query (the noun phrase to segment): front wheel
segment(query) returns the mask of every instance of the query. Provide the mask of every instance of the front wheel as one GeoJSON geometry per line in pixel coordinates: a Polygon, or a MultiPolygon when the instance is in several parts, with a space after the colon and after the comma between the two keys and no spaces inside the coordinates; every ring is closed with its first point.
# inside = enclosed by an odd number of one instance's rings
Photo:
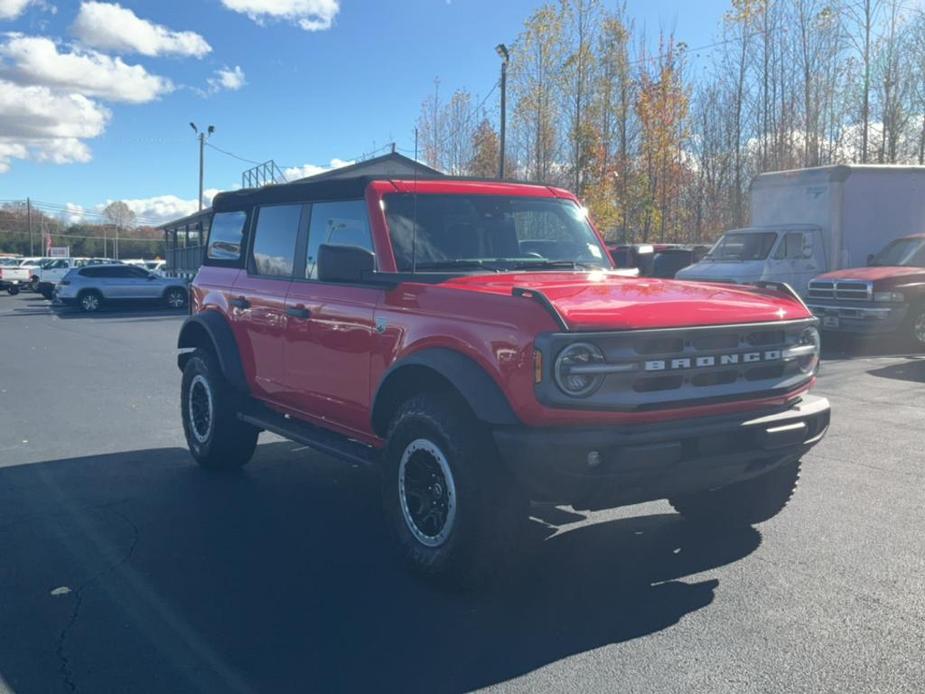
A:
{"type": "Polygon", "coordinates": [[[176,309],[184,307],[187,301],[187,294],[185,290],[178,287],[168,289],[165,293],[165,302],[168,307],[176,309]]]}
{"type": "Polygon", "coordinates": [[[19,294],[20,293],[20,289],[18,285],[10,285],[7,287],[7,291],[10,296],[15,296],[19,294]]]}
{"type": "Polygon", "coordinates": [[[241,399],[224,377],[215,357],[207,350],[195,350],[184,366],[181,389],[181,412],[185,436],[190,452],[198,464],[205,468],[215,470],[227,470],[240,468],[250,460],[255,450],[259,433],[258,429],[237,419],[238,405],[241,399]]]}
{"type": "Polygon", "coordinates": [[[674,509],[690,520],[703,523],[733,525],[752,525],[763,522],[777,515],[787,505],[797,486],[800,474],[800,460],[781,465],[762,475],[715,490],[676,497],[668,499],[674,509]]]}
{"type": "Polygon", "coordinates": [[[415,572],[442,582],[465,586],[483,582],[500,569],[515,553],[519,532],[527,518],[527,501],[498,457],[489,435],[477,421],[464,403],[448,395],[421,394],[405,402],[395,415],[390,426],[385,454],[382,490],[385,511],[401,553],[415,572]]]}
{"type": "Polygon", "coordinates": [[[921,351],[925,351],[925,304],[921,304],[913,307],[907,320],[907,336],[911,345],[921,351]]]}

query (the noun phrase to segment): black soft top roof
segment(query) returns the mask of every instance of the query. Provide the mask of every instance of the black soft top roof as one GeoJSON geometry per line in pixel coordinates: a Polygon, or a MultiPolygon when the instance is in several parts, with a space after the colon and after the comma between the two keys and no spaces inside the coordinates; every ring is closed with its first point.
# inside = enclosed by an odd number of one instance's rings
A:
{"type": "Polygon", "coordinates": [[[232,211],[246,209],[255,205],[294,202],[302,202],[318,200],[355,199],[363,197],[367,185],[373,180],[381,180],[388,177],[358,176],[316,181],[309,181],[270,185],[259,188],[242,189],[220,193],[213,199],[213,208],[215,212],[232,211]]]}

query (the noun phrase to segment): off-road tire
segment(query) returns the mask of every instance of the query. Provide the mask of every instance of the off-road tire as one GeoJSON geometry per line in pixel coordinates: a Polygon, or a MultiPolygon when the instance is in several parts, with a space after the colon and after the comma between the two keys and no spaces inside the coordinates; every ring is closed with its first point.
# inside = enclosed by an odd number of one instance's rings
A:
{"type": "Polygon", "coordinates": [[[800,474],[800,461],[785,463],[762,475],[715,490],[668,499],[674,509],[688,519],[697,523],[730,525],[735,526],[752,525],[766,521],[775,516],[787,505],[797,487],[800,474]]]}
{"type": "Polygon", "coordinates": [[[81,311],[87,313],[93,313],[98,311],[101,307],[103,303],[103,298],[99,291],[93,290],[86,290],[79,293],[77,299],[77,303],[81,311]]]}
{"type": "Polygon", "coordinates": [[[185,307],[188,300],[187,293],[185,289],[178,287],[169,287],[164,293],[163,299],[167,307],[179,309],[185,307]]]}
{"type": "Polygon", "coordinates": [[[190,452],[199,465],[210,470],[232,470],[240,468],[252,458],[260,430],[236,418],[243,399],[225,379],[214,355],[207,350],[197,349],[189,358],[183,370],[181,390],[181,411],[184,431],[190,452]],[[202,417],[204,396],[208,401],[208,420],[202,417]],[[194,422],[193,415],[198,417],[194,422]]]}
{"type": "Polygon", "coordinates": [[[925,351],[925,303],[920,303],[910,307],[909,315],[907,317],[905,323],[904,335],[910,347],[919,351],[925,351]]]}
{"type": "MultiPolygon", "coordinates": [[[[468,406],[457,397],[447,394],[424,393],[411,398],[399,407],[389,427],[383,462],[382,487],[383,502],[388,522],[401,553],[415,573],[439,583],[464,588],[482,584],[502,573],[516,554],[518,539],[528,517],[528,501],[507,468],[502,465],[487,429],[476,420],[468,406]],[[402,457],[419,441],[431,442],[442,453],[451,473],[452,485],[455,489],[454,516],[445,539],[438,546],[428,546],[416,536],[409,520],[412,497],[406,495],[405,508],[400,491],[402,457]]],[[[418,449],[410,455],[431,455],[418,449]]]]}

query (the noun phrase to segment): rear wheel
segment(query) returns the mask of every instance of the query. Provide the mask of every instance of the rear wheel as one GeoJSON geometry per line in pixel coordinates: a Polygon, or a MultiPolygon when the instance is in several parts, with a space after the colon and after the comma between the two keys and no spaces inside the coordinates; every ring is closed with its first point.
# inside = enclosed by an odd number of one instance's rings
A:
{"type": "Polygon", "coordinates": [[[258,429],[237,419],[241,397],[225,379],[213,354],[205,350],[196,350],[190,357],[184,368],[181,389],[181,409],[184,431],[189,449],[194,458],[202,467],[215,470],[237,469],[249,461],[255,450],[259,433],[258,429]]]}
{"type": "Polygon", "coordinates": [[[178,287],[174,287],[168,289],[165,293],[164,299],[168,307],[177,309],[185,306],[187,301],[187,292],[183,289],[178,287]]]}
{"type": "Polygon", "coordinates": [[[81,293],[78,297],[78,305],[83,312],[92,313],[98,311],[102,305],[102,296],[98,291],[92,290],[88,290],[81,293]]]}
{"type": "Polygon", "coordinates": [[[674,509],[690,520],[703,523],[733,525],[751,525],[763,522],[777,515],[787,505],[797,486],[800,472],[800,460],[781,465],[762,475],[715,490],[668,499],[674,509]]]}
{"type": "Polygon", "coordinates": [[[384,505],[391,529],[403,556],[417,573],[442,582],[460,585],[480,583],[501,569],[515,554],[519,532],[527,518],[527,500],[497,456],[489,436],[464,403],[448,395],[421,394],[405,402],[395,415],[390,426],[385,456],[382,488],[384,505]]]}

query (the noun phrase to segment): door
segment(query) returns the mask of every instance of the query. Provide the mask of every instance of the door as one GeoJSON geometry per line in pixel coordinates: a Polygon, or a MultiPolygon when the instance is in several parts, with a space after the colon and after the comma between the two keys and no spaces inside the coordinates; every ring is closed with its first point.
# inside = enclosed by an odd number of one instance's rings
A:
{"type": "Polygon", "coordinates": [[[277,402],[285,382],[283,356],[283,347],[286,336],[286,298],[292,278],[303,208],[301,204],[262,206],[254,211],[256,216],[245,270],[237,276],[229,305],[232,323],[250,384],[258,396],[277,402]]]}
{"type": "Polygon", "coordinates": [[[805,296],[808,289],[808,284],[811,279],[821,272],[820,256],[821,246],[818,230],[791,230],[783,234],[772,257],[774,266],[772,280],[786,282],[799,294],[805,296]]]}
{"type": "Polygon", "coordinates": [[[369,376],[374,327],[374,312],[383,295],[383,289],[339,283],[322,283],[317,278],[317,251],[321,244],[359,246],[373,251],[366,204],[363,200],[315,203],[311,207],[307,242],[302,262],[297,263],[298,276],[291,284],[286,302],[288,316],[285,349],[285,364],[288,386],[284,397],[287,405],[309,416],[349,431],[364,433],[369,432],[370,387],[369,376]]]}

